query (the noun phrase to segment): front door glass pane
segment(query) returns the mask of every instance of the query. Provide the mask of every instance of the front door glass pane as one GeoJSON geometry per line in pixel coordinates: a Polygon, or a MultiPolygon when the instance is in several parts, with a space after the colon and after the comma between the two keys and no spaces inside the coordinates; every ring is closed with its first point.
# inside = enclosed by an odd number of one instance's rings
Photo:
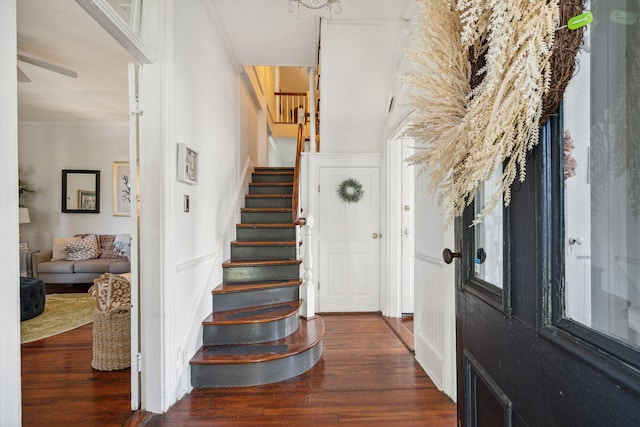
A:
{"type": "Polygon", "coordinates": [[[565,94],[564,105],[565,147],[564,164],[565,194],[565,263],[565,316],[633,346],[640,347],[640,28],[637,20],[638,2],[616,1],[591,1],[591,8],[595,18],[585,35],[585,45],[578,58],[579,67],[565,94]]]}
{"type": "MultiPolygon", "coordinates": [[[[504,243],[503,232],[503,210],[500,201],[496,207],[482,218],[480,222],[475,225],[474,276],[499,288],[503,288],[503,247],[504,243]]],[[[501,167],[496,167],[493,176],[479,185],[474,201],[475,214],[477,218],[490,203],[500,184],[502,171],[501,167]]]]}

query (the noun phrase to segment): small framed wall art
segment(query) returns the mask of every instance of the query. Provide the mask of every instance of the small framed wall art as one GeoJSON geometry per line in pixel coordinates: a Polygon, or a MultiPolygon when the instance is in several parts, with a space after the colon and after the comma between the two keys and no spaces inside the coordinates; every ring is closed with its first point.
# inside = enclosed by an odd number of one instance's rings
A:
{"type": "Polygon", "coordinates": [[[115,161],[112,166],[113,179],[112,190],[112,196],[113,216],[130,216],[132,191],[130,177],[130,163],[123,161],[115,161]]]}
{"type": "Polygon", "coordinates": [[[178,144],[177,165],[177,180],[190,184],[197,184],[198,172],[198,153],[185,145],[187,144],[178,144]]]}

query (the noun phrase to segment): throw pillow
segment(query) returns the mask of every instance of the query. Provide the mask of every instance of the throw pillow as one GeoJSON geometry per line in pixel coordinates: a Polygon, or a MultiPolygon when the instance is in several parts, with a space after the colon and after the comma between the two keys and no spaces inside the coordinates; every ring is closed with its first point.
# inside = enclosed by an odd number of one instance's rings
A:
{"type": "Polygon", "coordinates": [[[51,261],[55,261],[66,260],[67,258],[66,246],[76,240],[80,240],[80,237],[65,237],[61,238],[54,238],[53,243],[52,256],[51,261]]]}
{"type": "Polygon", "coordinates": [[[92,296],[96,303],[96,310],[104,312],[123,312],[130,311],[130,283],[128,279],[120,275],[105,273],[95,280],[88,292],[92,296]]]}
{"type": "Polygon", "coordinates": [[[100,248],[97,235],[93,234],[90,234],[76,241],[72,242],[66,246],[67,260],[84,260],[96,258],[100,255],[100,248]]]}
{"type": "Polygon", "coordinates": [[[115,236],[114,245],[116,250],[118,254],[124,257],[129,258],[130,247],[131,237],[129,233],[119,234],[115,236]]]}
{"type": "Polygon", "coordinates": [[[99,235],[100,247],[100,258],[105,259],[120,259],[125,257],[119,254],[115,247],[115,235],[99,235]]]}

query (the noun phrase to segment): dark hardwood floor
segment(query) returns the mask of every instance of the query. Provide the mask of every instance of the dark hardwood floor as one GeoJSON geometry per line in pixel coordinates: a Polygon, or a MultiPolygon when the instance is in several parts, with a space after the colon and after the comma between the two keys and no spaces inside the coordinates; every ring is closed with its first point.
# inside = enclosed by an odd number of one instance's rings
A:
{"type": "Polygon", "coordinates": [[[45,339],[22,345],[22,418],[24,427],[37,426],[47,427],[60,426],[122,426],[131,415],[130,404],[130,369],[108,372],[95,371],[91,366],[92,354],[92,323],[77,329],[45,339]]]}
{"type": "Polygon", "coordinates": [[[385,321],[398,337],[402,341],[409,351],[413,352],[415,351],[414,338],[414,322],[413,315],[404,315],[400,318],[382,317],[385,321]]]}
{"type": "Polygon", "coordinates": [[[129,408],[129,370],[110,372],[98,372],[91,369],[91,325],[48,339],[23,345],[23,426],[76,426],[145,425],[150,427],[165,426],[324,426],[334,425],[356,426],[456,426],[456,408],[454,403],[436,389],[407,349],[378,314],[361,315],[324,315],[326,330],[323,357],[314,368],[296,378],[275,384],[241,388],[195,390],[174,405],[166,414],[147,417],[140,414],[132,418],[129,408]]]}

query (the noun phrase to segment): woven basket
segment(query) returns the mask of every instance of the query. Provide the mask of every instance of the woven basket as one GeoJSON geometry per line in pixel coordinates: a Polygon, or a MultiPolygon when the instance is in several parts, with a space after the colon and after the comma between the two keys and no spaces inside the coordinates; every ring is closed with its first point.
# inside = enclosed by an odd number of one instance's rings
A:
{"type": "Polygon", "coordinates": [[[131,350],[130,349],[130,323],[131,315],[130,311],[119,311],[103,312],[96,309],[94,313],[93,336],[93,352],[92,367],[97,370],[106,371],[110,371],[124,369],[130,367],[131,350]]]}

